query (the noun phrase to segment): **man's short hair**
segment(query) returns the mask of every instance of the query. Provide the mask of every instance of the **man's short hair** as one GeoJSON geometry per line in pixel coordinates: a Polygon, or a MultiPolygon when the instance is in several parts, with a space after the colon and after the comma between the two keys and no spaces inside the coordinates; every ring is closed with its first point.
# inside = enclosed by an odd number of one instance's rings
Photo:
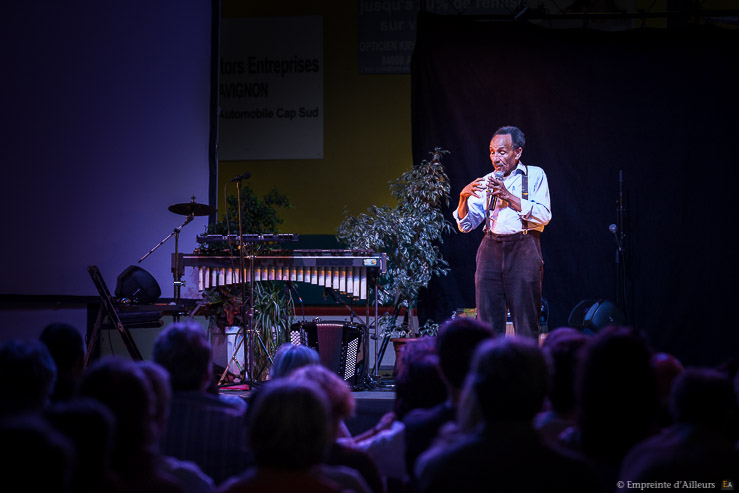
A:
{"type": "Polygon", "coordinates": [[[40,411],[47,403],[56,382],[57,372],[56,365],[46,345],[39,341],[8,340],[0,344],[0,395],[4,396],[0,404],[0,416],[20,414],[33,411],[40,411]]]}
{"type": "Polygon", "coordinates": [[[719,371],[708,368],[688,368],[676,379],[672,388],[671,401],[671,408],[676,421],[680,423],[699,424],[720,428],[730,421],[733,416],[736,405],[731,379],[719,371]]]}
{"type": "Polygon", "coordinates": [[[194,390],[201,390],[206,376],[211,372],[212,358],[212,349],[201,326],[194,322],[179,322],[169,326],[157,337],[154,343],[152,353],[152,359],[166,369],[170,375],[170,381],[173,391],[194,390]]]}
{"type": "Polygon", "coordinates": [[[486,323],[470,318],[459,317],[444,323],[439,330],[436,340],[436,351],[438,355],[441,372],[452,387],[459,389],[463,386],[465,378],[469,370],[471,360],[477,346],[483,341],[494,337],[494,333],[491,327],[486,323]]]}
{"type": "Polygon", "coordinates": [[[481,343],[476,352],[473,360],[469,383],[473,386],[483,417],[488,422],[512,421],[529,422],[541,408],[547,392],[548,380],[548,369],[542,352],[534,340],[517,336],[500,337],[481,343]]]}
{"type": "Polygon", "coordinates": [[[518,128],[514,126],[502,126],[494,133],[493,137],[497,135],[510,135],[511,137],[513,149],[524,148],[525,146],[525,136],[523,132],[518,128]]]}

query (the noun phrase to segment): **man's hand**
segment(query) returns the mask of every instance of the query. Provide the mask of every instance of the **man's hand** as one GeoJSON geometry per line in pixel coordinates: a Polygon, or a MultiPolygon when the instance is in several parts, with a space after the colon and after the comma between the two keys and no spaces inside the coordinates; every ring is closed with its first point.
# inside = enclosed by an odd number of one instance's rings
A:
{"type": "Polygon", "coordinates": [[[459,219],[463,219],[468,214],[468,207],[467,202],[470,196],[479,198],[481,193],[486,190],[484,179],[484,177],[479,177],[474,180],[464,187],[460,193],[459,205],[457,210],[459,219]]]}
{"type": "Polygon", "coordinates": [[[519,198],[507,190],[502,180],[497,180],[492,176],[488,178],[487,187],[490,191],[491,194],[497,196],[501,200],[507,201],[511,208],[519,212],[521,211],[521,203],[519,198]]]}

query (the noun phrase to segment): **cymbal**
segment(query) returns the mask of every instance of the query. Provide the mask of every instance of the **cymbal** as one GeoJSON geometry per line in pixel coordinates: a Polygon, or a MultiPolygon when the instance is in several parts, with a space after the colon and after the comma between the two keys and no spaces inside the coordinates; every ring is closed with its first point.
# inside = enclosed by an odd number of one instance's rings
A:
{"type": "Polygon", "coordinates": [[[206,204],[195,203],[194,200],[187,203],[181,203],[172,205],[167,209],[174,213],[187,216],[191,215],[196,216],[205,216],[216,212],[217,209],[206,204]]]}

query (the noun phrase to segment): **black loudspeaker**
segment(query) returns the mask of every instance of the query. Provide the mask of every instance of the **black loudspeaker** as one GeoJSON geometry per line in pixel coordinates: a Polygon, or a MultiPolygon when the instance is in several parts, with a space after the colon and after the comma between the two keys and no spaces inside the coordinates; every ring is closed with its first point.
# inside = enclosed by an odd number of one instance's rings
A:
{"type": "Polygon", "coordinates": [[[364,363],[363,338],[365,326],[356,323],[344,322],[319,322],[303,322],[292,324],[290,331],[290,343],[297,345],[303,345],[313,348],[318,352],[322,364],[334,372],[353,387],[359,383],[358,368],[360,363],[364,363]]]}
{"type": "Polygon", "coordinates": [[[128,303],[139,304],[150,304],[156,301],[161,295],[161,291],[160,287],[152,275],[143,269],[137,266],[131,265],[124,270],[118,277],[115,292],[115,296],[120,300],[128,303]]]}
{"type": "Polygon", "coordinates": [[[626,318],[623,312],[612,301],[602,300],[583,300],[576,305],[571,312],[568,321],[568,325],[573,328],[581,330],[586,333],[593,334],[610,325],[624,325],[626,322],[626,318]]]}

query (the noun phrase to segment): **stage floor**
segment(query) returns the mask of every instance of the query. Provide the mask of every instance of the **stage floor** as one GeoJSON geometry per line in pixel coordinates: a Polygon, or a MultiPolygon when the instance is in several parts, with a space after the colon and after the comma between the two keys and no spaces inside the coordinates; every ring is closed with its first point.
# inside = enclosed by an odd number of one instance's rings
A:
{"type": "MultiPolygon", "coordinates": [[[[370,390],[363,390],[351,392],[354,396],[356,404],[354,416],[345,422],[352,435],[358,434],[374,426],[385,413],[392,411],[395,398],[394,388],[392,384],[392,380],[386,381],[381,379],[376,389],[370,390]]],[[[235,395],[245,399],[248,403],[249,391],[242,384],[220,388],[219,393],[230,395],[235,395]]]]}

